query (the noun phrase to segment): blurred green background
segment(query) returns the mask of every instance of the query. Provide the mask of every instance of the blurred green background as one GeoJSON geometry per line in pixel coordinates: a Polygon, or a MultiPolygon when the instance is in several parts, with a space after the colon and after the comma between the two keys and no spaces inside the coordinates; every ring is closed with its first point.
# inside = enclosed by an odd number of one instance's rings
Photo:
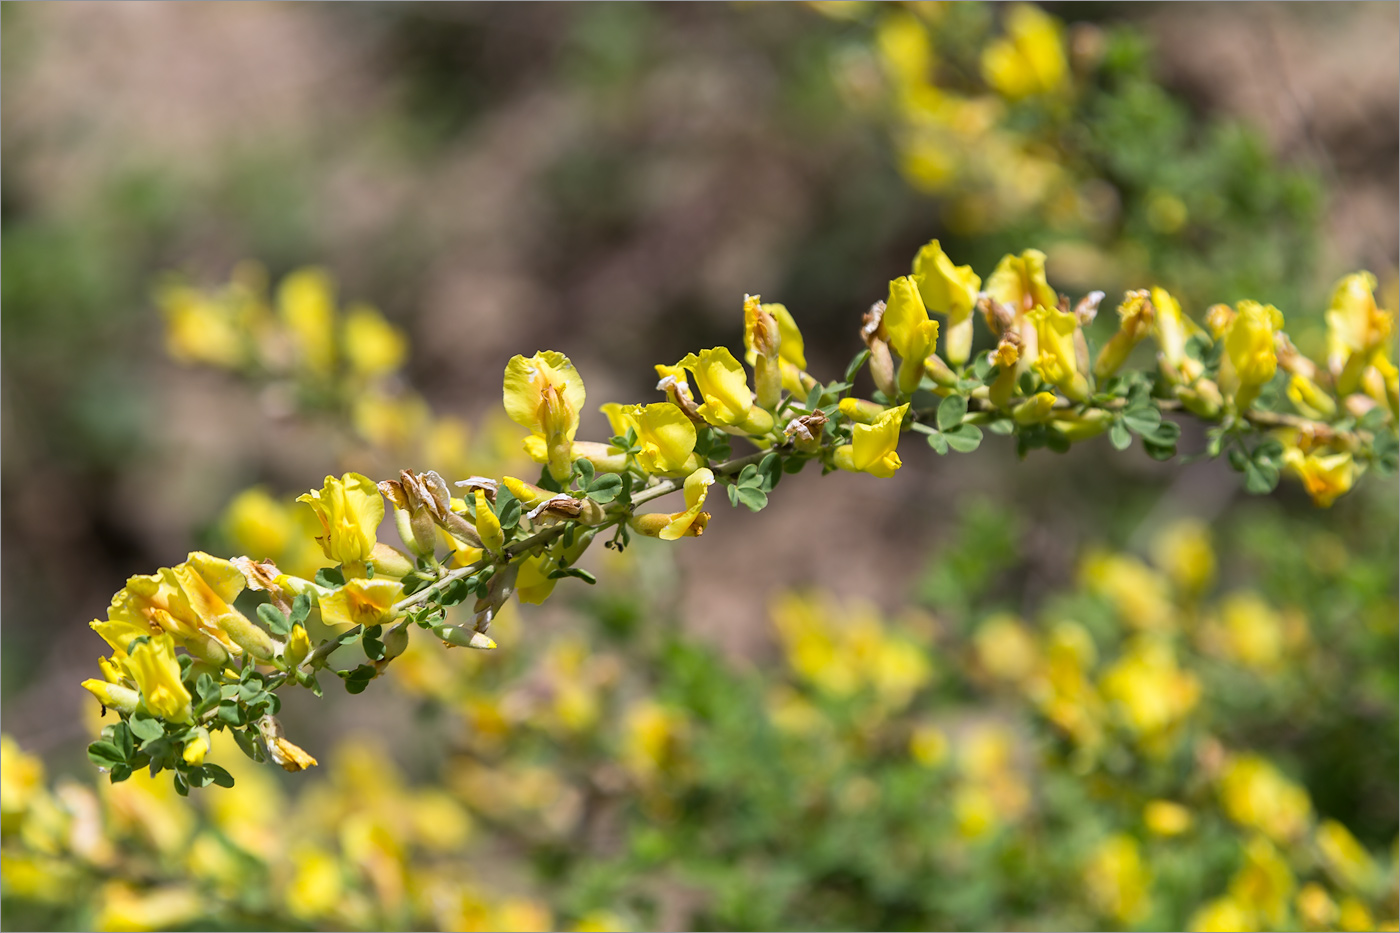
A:
{"type": "MultiPolygon", "coordinates": [[[[903,174],[891,108],[851,93],[886,7],[839,14],[796,4],[3,4],[3,14],[3,343],[3,729],[58,770],[82,773],[88,697],[79,687],[100,647],[86,626],[125,580],[216,541],[212,529],[228,500],[252,483],[293,494],[340,470],[317,431],[244,383],[168,360],[151,289],[170,270],[214,285],[241,259],[259,259],[275,278],[306,263],[327,268],[347,300],[373,303],[412,338],[407,378],[439,411],[479,420],[499,405],[500,373],[508,356],[553,347],[569,354],[586,380],[591,403],[651,397],[652,367],[700,346],[737,345],[745,292],[787,304],[804,330],[812,372],[833,378],[857,346],[859,316],[929,238],[985,275],[1003,252],[1035,246],[1050,252],[1050,281],[1071,294],[1164,284],[1198,317],[1209,302],[1251,297],[1278,304],[1300,344],[1321,345],[1321,311],[1338,276],[1369,267],[1393,295],[1397,254],[1397,96],[1400,17],[1394,4],[1050,4],[1086,77],[1072,112],[1013,110],[1010,124],[1110,203],[1094,222],[1057,222],[1053,211],[1028,210],[968,223],[953,192],[923,192],[903,174]],[[1184,205],[1186,225],[1160,223],[1163,200],[1184,205]]],[[[992,437],[974,456],[941,458],[915,449],[892,481],[845,475],[792,477],[762,516],[720,509],[705,536],[678,549],[656,613],[745,671],[778,657],[767,608],[774,593],[808,584],[894,612],[922,592],[934,613],[954,613],[964,569],[927,570],[977,503],[996,501],[1000,523],[1015,522],[1013,591],[1026,611],[1069,583],[1087,544],[1141,549],[1168,516],[1214,521],[1220,542],[1323,534],[1370,547],[1377,566],[1395,565],[1395,490],[1371,477],[1328,512],[1315,512],[1295,485],[1254,501],[1221,463],[1159,464],[1101,443],[1016,464],[1011,446],[992,437]]],[[[1326,734],[1353,771],[1392,775],[1354,798],[1312,766],[1314,800],[1376,847],[1395,839],[1395,718],[1339,715],[1326,734]]],[[[1005,11],[971,3],[941,13],[949,80],[975,84],[977,44],[1005,11]]],[[[355,701],[335,697],[320,713],[333,735],[355,730],[355,701]]],[[[1365,598],[1388,605],[1393,653],[1394,575],[1382,576],[1365,598]]],[[[718,912],[709,924],[779,923],[772,915],[718,912]]],[[[902,923],[895,915],[842,914],[835,924],[902,923]]],[[[605,421],[591,409],[581,436],[599,436],[605,421]]],[[[1266,566],[1304,559],[1281,547],[1266,566]]],[[[1336,750],[1294,749],[1303,762],[1336,750]]]]}

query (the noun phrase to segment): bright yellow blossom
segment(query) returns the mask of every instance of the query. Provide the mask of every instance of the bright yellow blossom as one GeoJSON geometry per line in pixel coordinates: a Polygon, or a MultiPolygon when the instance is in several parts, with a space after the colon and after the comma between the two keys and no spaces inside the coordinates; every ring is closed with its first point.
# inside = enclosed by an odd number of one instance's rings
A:
{"type": "Polygon", "coordinates": [[[707,422],[732,433],[747,434],[763,434],[773,429],[773,418],[768,412],[755,406],[743,367],[727,348],[717,347],[690,354],[677,363],[676,367],[690,372],[704,401],[698,408],[698,414],[707,422]]]}
{"type": "Polygon", "coordinates": [[[516,580],[516,594],[521,603],[539,605],[543,603],[552,592],[558,580],[549,578],[548,573],[555,569],[555,560],[547,554],[538,554],[527,557],[520,562],[516,580]]]}
{"type": "Polygon", "coordinates": [[[80,684],[98,698],[103,707],[128,714],[136,711],[140,698],[138,692],[115,682],[89,678],[80,684]]]}
{"type": "Polygon", "coordinates": [[[1162,368],[1165,375],[1174,382],[1181,381],[1192,382],[1201,375],[1203,368],[1199,361],[1191,359],[1186,353],[1186,346],[1190,337],[1204,333],[1190,318],[1184,315],[1179,302],[1164,289],[1154,286],[1150,291],[1150,299],[1153,309],[1153,332],[1159,347],[1159,359],[1165,364],[1162,368]]]}
{"type": "Polygon", "coordinates": [[[1220,386],[1225,393],[1234,397],[1236,408],[1241,411],[1247,409],[1258,395],[1261,388],[1273,378],[1277,367],[1277,354],[1275,348],[1275,335],[1283,326],[1283,317],[1276,307],[1246,300],[1237,304],[1233,315],[1223,333],[1225,356],[1220,373],[1220,386]]]}
{"type": "Polygon", "coordinates": [[[909,407],[907,403],[896,408],[886,410],[871,425],[855,424],[852,430],[852,444],[842,445],[835,450],[834,463],[840,468],[854,472],[866,472],[881,478],[890,478],[902,463],[896,450],[904,415],[909,407]]]}
{"type": "Polygon", "coordinates": [[[361,305],[351,308],[346,317],[343,329],[345,355],[355,372],[366,378],[375,378],[394,371],[401,366],[407,352],[407,343],[403,333],[388,323],[376,309],[361,305]]]}
{"type": "Polygon", "coordinates": [[[1163,754],[1170,751],[1171,744],[1187,716],[1195,709],[1201,694],[1201,684],[1191,673],[1180,668],[1168,642],[1149,637],[1138,637],[1128,650],[1103,676],[1100,687],[1103,697],[1117,713],[1121,722],[1136,735],[1151,754],[1163,754]]]}
{"type": "Polygon", "coordinates": [[[127,883],[114,881],[103,886],[100,893],[101,905],[94,921],[94,928],[100,931],[130,931],[186,928],[190,922],[205,915],[207,908],[205,901],[194,889],[181,886],[164,886],[142,891],[127,883]]]}
{"type": "Polygon", "coordinates": [[[661,530],[658,536],[663,540],[676,540],[686,535],[697,536],[702,532],[708,521],[708,513],[701,511],[707,497],[708,489],[715,481],[712,471],[702,468],[694,472],[684,481],[683,492],[686,509],[682,512],[672,515],[670,520],[661,530]]]}
{"type": "Polygon", "coordinates": [[[1148,889],[1150,878],[1142,859],[1137,842],[1130,836],[1120,834],[1108,838],[1097,847],[1084,870],[1084,880],[1090,899],[1101,913],[1125,924],[1131,924],[1145,913],[1148,907],[1148,889]]]}
{"type": "Polygon", "coordinates": [[[1363,373],[1383,348],[1394,327],[1394,315],[1377,306],[1374,295],[1377,280],[1370,272],[1359,272],[1347,276],[1338,281],[1325,316],[1328,327],[1328,364],[1337,379],[1339,395],[1346,395],[1357,391],[1363,373]]]}
{"type": "Polygon", "coordinates": [[[376,543],[377,529],[384,516],[384,503],[376,483],[362,474],[350,472],[338,478],[327,476],[320,490],[313,490],[298,497],[297,501],[307,503],[319,518],[323,534],[316,537],[326,557],[357,573],[363,573],[363,563],[371,557],[376,543]]]}
{"type": "Polygon", "coordinates": [[[1143,820],[1149,831],[1157,835],[1167,837],[1180,835],[1188,830],[1193,822],[1190,810],[1176,802],[1154,798],[1144,806],[1143,820]]]}
{"type": "Polygon", "coordinates": [[[1086,377],[1078,371],[1075,337],[1080,326],[1075,314],[1050,307],[1038,306],[1026,315],[1028,321],[1034,326],[1038,345],[1038,355],[1033,362],[1033,367],[1045,382],[1058,388],[1069,398],[1075,401],[1087,400],[1089,389],[1086,377]]]}
{"type": "Polygon", "coordinates": [[[124,664],[138,686],[145,707],[154,715],[172,722],[187,722],[191,716],[191,695],[181,681],[181,670],[175,655],[175,642],[168,634],[160,634],[134,643],[124,664]]]}
{"type": "Polygon", "coordinates": [[[602,407],[617,435],[623,435],[629,427],[636,433],[639,451],[636,455],[637,464],[647,472],[655,475],[670,476],[688,475],[701,466],[700,459],[694,452],[697,436],[694,424],[677,406],[668,402],[646,405],[618,406],[612,403],[602,407]]]}
{"type": "Polygon", "coordinates": [[[334,329],[335,306],[334,283],[323,269],[306,268],[295,271],[284,278],[278,287],[278,306],[282,317],[293,337],[301,364],[314,375],[323,376],[330,374],[335,362],[336,351],[334,329]]]}
{"type": "Polygon", "coordinates": [[[333,625],[362,625],[366,627],[385,623],[395,618],[392,607],[403,595],[403,587],[398,581],[377,575],[374,579],[352,579],[329,595],[319,600],[323,622],[333,625]]]}
{"type": "Polygon", "coordinates": [[[1250,933],[1258,929],[1254,913],[1231,897],[1221,897],[1209,902],[1194,912],[1188,922],[1187,929],[1196,933],[1250,933]]]}
{"type": "Polygon", "coordinates": [[[976,302],[981,281],[970,266],[954,266],[950,258],[944,253],[938,240],[932,240],[921,248],[913,263],[913,277],[927,311],[948,315],[948,326],[944,341],[945,352],[949,362],[956,366],[964,364],[970,355],[973,332],[972,325],[972,312],[976,302]]]}
{"type": "Polygon", "coordinates": [[[930,320],[921,293],[910,276],[903,276],[890,282],[888,298],[882,320],[882,326],[891,347],[901,358],[898,380],[898,390],[906,396],[915,392],[924,374],[924,361],[934,350],[938,333],[938,322],[930,320]]]}
{"type": "Polygon", "coordinates": [[[1226,814],[1233,820],[1243,826],[1260,830],[1275,842],[1285,843],[1299,837],[1311,817],[1311,803],[1305,790],[1289,780],[1267,761],[1255,755],[1242,755],[1231,761],[1221,779],[1219,789],[1226,814]]]}
{"type": "Polygon", "coordinates": [[[509,417],[543,442],[550,474],[558,482],[566,482],[572,473],[572,444],[579,425],[580,414],[586,401],[586,391],[582,380],[570,360],[557,351],[542,351],[529,358],[517,355],[508,362],[505,372],[503,393],[505,409],[509,417]]]}
{"type": "Polygon", "coordinates": [[[186,764],[193,766],[201,766],[210,748],[210,737],[208,731],[201,728],[197,732],[194,738],[187,740],[182,751],[182,758],[186,764]]]}
{"type": "Polygon", "coordinates": [[[1208,587],[1215,577],[1216,566],[1215,555],[1211,545],[1208,528],[1205,523],[1195,519],[1181,519],[1168,525],[1155,535],[1152,544],[1153,560],[1179,590],[1190,595],[1198,595],[1208,587]]]}
{"type": "Polygon", "coordinates": [[[1246,906],[1266,921],[1271,928],[1278,929],[1284,925],[1295,885],[1295,880],[1287,862],[1267,839],[1256,835],[1247,845],[1245,862],[1230,882],[1230,896],[1236,903],[1246,906]]]}
{"type": "Polygon", "coordinates": [[[1316,882],[1308,882],[1299,892],[1295,899],[1295,907],[1306,929],[1324,929],[1332,926],[1336,920],[1337,906],[1324,887],[1316,882]]]}
{"type": "Polygon", "coordinates": [[[1355,479],[1355,465],[1351,454],[1347,452],[1325,455],[1314,453],[1304,454],[1298,447],[1287,447],[1283,455],[1283,464],[1299,477],[1315,504],[1321,507],[1330,507],[1336,499],[1350,490],[1355,479]]]}
{"type": "Polygon", "coordinates": [[[1067,80],[1068,67],[1064,49],[1063,28],[1056,19],[1031,4],[1016,4],[1007,15],[1007,37],[988,44],[981,56],[982,74],[986,81],[1005,97],[1014,100],[1037,94],[1047,94],[1058,90],[1067,80]]]}
{"type": "Polygon", "coordinates": [[[1364,891],[1375,874],[1376,866],[1369,853],[1342,824],[1334,820],[1325,820],[1319,825],[1316,835],[1317,846],[1323,857],[1323,861],[1329,872],[1346,888],[1355,891],[1364,891]]]}
{"type": "Polygon", "coordinates": [[[494,554],[500,552],[505,544],[505,537],[498,517],[493,510],[483,490],[479,488],[474,491],[475,519],[477,532],[481,539],[483,548],[494,554]]]}

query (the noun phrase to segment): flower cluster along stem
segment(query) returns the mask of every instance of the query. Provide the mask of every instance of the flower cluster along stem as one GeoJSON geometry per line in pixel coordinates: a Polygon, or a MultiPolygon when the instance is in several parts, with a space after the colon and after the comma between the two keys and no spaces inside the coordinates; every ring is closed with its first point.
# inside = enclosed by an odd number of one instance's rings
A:
{"type": "Polygon", "coordinates": [[[434,470],[380,481],[349,472],[300,497],[321,523],[317,543],[330,565],[313,582],[285,574],[263,554],[226,560],[196,551],[178,566],[130,579],[95,628],[115,652],[84,686],[122,716],[88,752],[119,781],[139,767],[174,771],[177,789],[222,782],[228,774],[203,760],[210,730],[231,729],[246,752],[299,771],[316,761],[280,733],[277,691],[296,684],[320,691],[314,675],[340,647],[356,644],[367,660],[338,674],[350,693],[360,693],[405,649],[414,623],[451,646],[494,649],[487,630],[507,599],[540,604],[568,577],[596,582],[578,562],[597,537],[620,549],[636,535],[672,541],[705,533],[718,485],[732,505],[762,511],[781,478],[813,464],[887,479],[901,467],[900,441],[914,431],[939,455],[976,450],[986,429],[1014,436],[1020,457],[1040,448],[1060,452],[1103,435],[1119,450],[1137,443],[1156,460],[1174,457],[1181,426],[1165,414],[1189,414],[1208,426],[1206,455],[1225,456],[1252,493],[1269,493],[1287,470],[1319,505],[1328,506],[1368,470],[1395,473],[1400,452],[1396,431],[1400,374],[1389,358],[1395,315],[1375,304],[1373,276],[1361,272],[1341,280],[1325,315],[1331,329],[1327,361],[1306,360],[1283,331],[1283,313],[1254,301],[1212,306],[1200,326],[1161,287],[1127,293],[1117,309],[1118,330],[1091,360],[1086,332],[1104,295],[1095,291],[1074,304],[1046,281],[1045,256],[1034,249],[1005,257],[984,281],[968,266],[956,267],[934,240],[854,328],[864,345],[839,380],[823,383],[807,371],[801,331],[789,310],[748,295],[743,302],[745,363],[721,346],[657,366],[662,402],[603,405],[613,436],[598,442],[575,439],[587,393],[569,357],[552,350],[510,359],[504,374],[505,411],[525,432],[523,447],[542,470],[538,480],[475,476],[451,484],[434,470]],[[267,594],[254,621],[232,606],[244,588],[267,594]],[[1156,343],[1156,368],[1125,366],[1136,344],[1156,343]],[[391,508],[402,547],[378,540],[378,528],[391,508]],[[643,512],[641,507],[677,492],[683,497],[675,511],[643,512]],[[978,316],[987,324],[988,346],[973,355],[972,324],[978,316]],[[338,633],[313,647],[307,630],[314,618],[338,633]],[[868,399],[851,394],[862,371],[876,387],[868,399]],[[759,448],[736,458],[729,450],[734,436],[759,448]],[[470,598],[470,625],[447,621],[470,598]]]}

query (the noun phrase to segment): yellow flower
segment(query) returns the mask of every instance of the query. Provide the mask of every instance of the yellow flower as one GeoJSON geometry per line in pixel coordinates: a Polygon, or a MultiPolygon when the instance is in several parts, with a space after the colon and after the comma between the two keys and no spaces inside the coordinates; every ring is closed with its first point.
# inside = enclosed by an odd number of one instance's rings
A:
{"type": "Polygon", "coordinates": [[[1192,382],[1202,374],[1202,366],[1199,361],[1191,359],[1186,353],[1186,344],[1193,335],[1204,333],[1190,318],[1184,315],[1178,301],[1164,289],[1154,286],[1150,291],[1150,298],[1153,308],[1153,331],[1160,350],[1159,357],[1166,365],[1163,371],[1174,381],[1192,382]]]}
{"type": "Polygon", "coordinates": [[[124,665],[136,683],[146,707],[153,715],[172,722],[185,722],[191,719],[191,695],[181,681],[181,668],[176,658],[174,641],[168,634],[161,634],[133,644],[124,665]]]}
{"type": "Polygon", "coordinates": [[[194,766],[202,765],[207,754],[210,749],[210,739],[208,731],[200,728],[194,737],[186,741],[182,753],[182,757],[185,763],[194,766]]]}
{"type": "Polygon", "coordinates": [[[999,614],[982,621],[974,637],[974,645],[979,665],[995,678],[1011,683],[1018,683],[1029,677],[1039,663],[1038,650],[1033,638],[1022,622],[1013,615],[999,614]]]}
{"type": "Polygon", "coordinates": [[[625,412],[637,434],[640,450],[636,456],[637,462],[645,472],[660,475],[688,475],[701,466],[699,457],[693,453],[697,438],[694,424],[676,405],[666,402],[629,406],[625,412]]]}
{"type": "Polygon", "coordinates": [[[1151,631],[1167,630],[1174,625],[1174,610],[1169,598],[1169,591],[1163,578],[1140,561],[1130,556],[1117,554],[1091,553],[1084,560],[1080,572],[1081,582],[1093,592],[1110,599],[1121,617],[1136,629],[1151,631]]]}
{"type": "Polygon", "coordinates": [[[1300,835],[1306,826],[1311,814],[1311,805],[1306,791],[1283,776],[1270,762],[1254,755],[1242,755],[1231,761],[1220,781],[1219,789],[1226,814],[1239,825],[1262,831],[1275,842],[1286,843],[1300,835]]]}
{"type": "Polygon", "coordinates": [[[1345,887],[1354,891],[1363,891],[1375,873],[1375,865],[1369,853],[1341,823],[1333,820],[1324,820],[1318,828],[1316,838],[1317,845],[1322,854],[1324,863],[1332,875],[1345,887]]]}
{"type": "Polygon", "coordinates": [[[962,365],[969,359],[973,333],[972,324],[972,311],[976,302],[981,281],[970,266],[954,266],[950,258],[944,253],[938,240],[932,240],[921,248],[913,263],[913,277],[926,308],[930,311],[948,315],[948,328],[945,340],[945,352],[951,364],[962,365]]]}
{"type": "Polygon", "coordinates": [[[137,692],[119,684],[105,680],[90,679],[83,681],[81,685],[99,699],[100,703],[106,708],[129,714],[136,711],[140,698],[137,692]]]}
{"type": "Polygon", "coordinates": [[[547,553],[528,556],[520,563],[516,581],[516,593],[521,603],[538,605],[543,603],[553,591],[558,580],[549,578],[548,573],[556,568],[553,560],[547,553]]]}
{"type": "Polygon", "coordinates": [[[280,312],[294,339],[300,361],[313,375],[324,376],[330,373],[335,361],[335,343],[334,326],[335,306],[334,283],[322,269],[307,268],[293,272],[283,279],[278,290],[278,303],[280,312]]]}
{"type": "Polygon", "coordinates": [[[347,314],[343,331],[345,353],[354,371],[363,377],[372,378],[384,375],[398,369],[406,355],[407,343],[402,333],[386,321],[377,310],[363,305],[352,308],[347,314]]]}
{"type": "Polygon", "coordinates": [[[1192,817],[1190,811],[1182,805],[1168,800],[1155,799],[1148,802],[1144,808],[1143,819],[1146,826],[1154,834],[1167,837],[1180,835],[1188,830],[1192,824],[1192,817]]]}
{"type": "Polygon", "coordinates": [[[1194,519],[1181,519],[1163,528],[1153,539],[1152,548],[1153,559],[1180,591],[1193,595],[1203,592],[1214,579],[1216,568],[1215,556],[1211,545],[1208,527],[1201,521],[1194,519]]]}
{"type": "Polygon", "coordinates": [[[203,363],[229,369],[238,368],[248,359],[248,346],[245,332],[227,306],[195,289],[184,286],[172,286],[158,291],[157,300],[166,320],[166,348],[172,358],[181,363],[203,363]]]}
{"type": "Polygon", "coordinates": [[[908,403],[897,408],[885,410],[872,425],[855,424],[852,430],[852,444],[837,447],[834,458],[835,465],[843,469],[854,472],[866,472],[881,478],[890,478],[902,463],[896,451],[903,418],[908,408],[908,403]]]}
{"type": "Polygon", "coordinates": [[[1084,880],[1090,899],[1101,913],[1130,925],[1147,911],[1149,878],[1135,840],[1129,836],[1120,834],[1108,838],[1097,847],[1084,870],[1084,880]]]}
{"type": "Polygon", "coordinates": [[[267,738],[267,747],[272,761],[286,771],[295,773],[317,765],[317,760],[304,750],[280,735],[275,735],[267,738]]]}
{"type": "Polygon", "coordinates": [[[1089,389],[1085,376],[1078,371],[1075,337],[1080,324],[1073,312],[1064,312],[1052,307],[1038,306],[1027,314],[1027,318],[1035,328],[1039,352],[1032,366],[1045,382],[1058,387],[1070,400],[1079,401],[1087,400],[1089,389]]]}
{"type": "Polygon", "coordinates": [[[808,390],[804,384],[802,377],[806,367],[804,339],[792,315],[782,303],[764,303],[760,308],[772,316],[778,324],[779,344],[779,362],[783,388],[795,395],[801,395],[808,390]]]}
{"type": "Polygon", "coordinates": [[[687,507],[684,511],[670,514],[664,513],[648,513],[634,516],[628,523],[635,531],[650,537],[658,537],[664,540],[676,540],[684,536],[700,536],[707,526],[711,514],[702,510],[708,488],[714,481],[713,472],[703,467],[687,477],[684,486],[684,494],[687,507]]]}
{"type": "Polygon", "coordinates": [[[1275,335],[1283,327],[1283,316],[1274,306],[1246,300],[1237,304],[1233,318],[1224,332],[1225,357],[1220,374],[1220,385],[1227,395],[1234,395],[1237,410],[1246,410],[1257,396],[1261,388],[1273,378],[1277,367],[1275,335]]]}
{"type": "Polygon", "coordinates": [[[915,726],[910,736],[909,751],[912,758],[926,768],[937,768],[945,762],[948,756],[949,746],[947,735],[939,728],[927,725],[915,726]]]}
{"type": "Polygon", "coordinates": [[[1337,913],[1337,906],[1325,889],[1316,882],[1309,882],[1299,892],[1295,900],[1296,909],[1306,929],[1323,929],[1331,927],[1335,921],[1337,913]]]}
{"type": "Polygon", "coordinates": [[[329,596],[322,597],[319,602],[323,621],[331,625],[361,625],[366,627],[382,624],[396,618],[392,608],[397,601],[403,597],[403,587],[398,581],[377,576],[373,579],[353,579],[337,589],[329,596]]]}
{"type": "Polygon", "coordinates": [[[1194,933],[1211,933],[1216,930],[1225,933],[1248,933],[1257,929],[1256,919],[1253,912],[1230,897],[1221,897],[1209,902],[1194,912],[1188,922],[1187,928],[1194,933]]]}
{"type": "Polygon", "coordinates": [[[1056,91],[1066,82],[1068,71],[1060,22],[1030,4],[1017,4],[1008,12],[1006,25],[1008,36],[990,43],[982,52],[981,63],[983,78],[1002,95],[1012,100],[1056,91]]]}
{"type": "Polygon", "coordinates": [[[292,875],[284,893],[285,903],[294,916],[311,921],[331,914],[343,900],[345,882],[339,862],[334,856],[318,848],[302,844],[291,855],[292,875]]]}
{"type": "Polygon", "coordinates": [[[1377,352],[1381,350],[1394,327],[1394,316],[1377,306],[1374,295],[1377,280],[1370,272],[1357,272],[1339,280],[1325,316],[1328,327],[1328,366],[1337,377],[1339,395],[1346,395],[1356,391],[1365,368],[1373,363],[1377,352]]]}
{"type": "Polygon", "coordinates": [[[1341,903],[1338,918],[1338,925],[1341,930],[1358,933],[1378,929],[1368,908],[1360,901],[1353,897],[1345,897],[1341,903]]]}
{"type": "Polygon", "coordinates": [[[550,474],[558,482],[566,482],[572,473],[572,444],[579,425],[580,414],[587,398],[584,384],[570,360],[557,351],[541,351],[528,359],[519,355],[512,358],[506,367],[504,381],[504,405],[509,417],[544,442],[550,474]]]}
{"type": "Polygon", "coordinates": [[[1155,309],[1145,289],[1126,293],[1124,300],[1117,309],[1120,321],[1119,329],[1104,346],[1094,364],[1094,376],[1099,379],[1105,379],[1117,372],[1133,349],[1151,331],[1155,314],[1155,309]]]}
{"type": "Polygon", "coordinates": [[[984,289],[991,298],[1007,307],[1019,317],[1037,306],[1052,308],[1058,307],[1058,295],[1047,282],[1045,268],[1046,255],[1039,250],[1027,249],[1019,256],[1005,255],[986,281],[984,289]]]}
{"type": "Polygon", "coordinates": [[[620,756],[624,767],[640,780],[647,781],[675,768],[680,760],[687,731],[687,721],[681,713],[645,699],[633,706],[626,715],[623,732],[623,745],[620,756]]]}
{"type": "Polygon", "coordinates": [[[1329,508],[1336,499],[1350,490],[1354,482],[1355,468],[1351,453],[1344,452],[1328,455],[1313,453],[1304,454],[1298,447],[1287,447],[1283,455],[1283,464],[1297,475],[1316,505],[1329,508]]]}
{"type": "Polygon", "coordinates": [[[924,360],[933,352],[938,334],[938,323],[930,320],[919,290],[910,276],[903,276],[890,282],[888,298],[882,320],[882,326],[890,345],[902,358],[898,378],[898,390],[905,395],[913,394],[924,374],[924,360]]]}
{"type": "Polygon", "coordinates": [[[223,525],[228,535],[240,550],[256,559],[268,559],[277,560],[292,542],[299,529],[285,507],[259,486],[242,492],[230,503],[224,514],[223,525]]]}
{"type": "Polygon", "coordinates": [[[1262,671],[1275,670],[1282,659],[1284,647],[1284,630],[1283,621],[1277,612],[1255,593],[1237,592],[1229,595],[1222,601],[1220,609],[1226,644],[1231,658],[1251,668],[1262,671]]]}
{"type": "Polygon", "coordinates": [[[761,303],[758,295],[746,295],[744,303],[744,342],[746,350],[746,361],[754,368],[756,401],[759,406],[770,411],[776,410],[781,398],[782,378],[779,366],[779,354],[780,336],[776,320],[761,303]]]}
{"type": "Polygon", "coordinates": [[[274,646],[269,636],[231,606],[245,585],[245,577],[231,562],[200,552],[190,552],[186,562],[171,568],[162,568],[157,574],[132,576],[124,589],[115,595],[109,608],[109,619],[106,624],[94,622],[92,627],[107,639],[109,634],[120,637],[108,642],[119,650],[125,650],[120,641],[121,634],[145,626],[151,631],[165,631],[195,654],[211,663],[220,664],[246,650],[263,660],[272,656],[274,646]]]}
{"type": "Polygon", "coordinates": [[[698,414],[708,423],[733,433],[748,434],[765,434],[773,428],[773,418],[768,412],[756,407],[742,366],[727,348],[719,347],[688,355],[676,364],[677,368],[688,370],[694,378],[700,394],[705,401],[698,409],[698,414]]]}
{"type": "Polygon", "coordinates": [[[498,517],[493,510],[483,490],[479,488],[474,491],[475,519],[477,532],[485,549],[494,554],[500,553],[505,544],[505,537],[498,517]]]}
{"type": "Polygon", "coordinates": [[[327,475],[321,489],[311,491],[298,497],[297,501],[308,503],[320,520],[323,534],[316,537],[326,557],[357,573],[363,572],[363,562],[371,557],[376,543],[377,529],[384,516],[384,503],[377,484],[364,475],[350,472],[338,479],[327,475]]]}
{"type": "Polygon", "coordinates": [[[1285,924],[1288,907],[1295,885],[1295,880],[1288,864],[1263,836],[1256,836],[1247,843],[1245,863],[1230,882],[1230,896],[1235,902],[1245,906],[1268,921],[1270,927],[1277,929],[1285,924]]]}
{"type": "Polygon", "coordinates": [[[1193,674],[1179,668],[1169,643],[1148,637],[1138,637],[1128,650],[1105,674],[1100,683],[1101,694],[1117,713],[1120,721],[1137,736],[1148,751],[1155,754],[1167,753],[1180,727],[1199,702],[1202,687],[1193,674]]]}
{"type": "Polygon", "coordinates": [[[101,888],[99,912],[95,920],[95,929],[102,931],[119,931],[152,930],[187,928],[191,921],[206,915],[207,906],[205,900],[193,889],[177,886],[156,887],[143,892],[124,882],[110,882],[101,888]]]}
{"type": "Polygon", "coordinates": [[[1287,397],[1304,417],[1319,420],[1329,420],[1336,412],[1336,403],[1329,394],[1303,373],[1297,372],[1291,374],[1286,390],[1287,397]]]}

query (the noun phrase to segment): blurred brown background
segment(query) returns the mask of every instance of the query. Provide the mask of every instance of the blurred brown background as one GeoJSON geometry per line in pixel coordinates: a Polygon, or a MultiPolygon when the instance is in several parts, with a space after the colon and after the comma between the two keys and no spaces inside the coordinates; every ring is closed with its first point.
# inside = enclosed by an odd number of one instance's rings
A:
{"type": "MultiPolygon", "coordinates": [[[[812,372],[834,379],[857,346],[858,316],[936,230],[930,206],[898,177],[882,128],[846,109],[826,78],[830,44],[843,27],[798,5],[136,3],[3,4],[3,495],[4,729],[36,752],[80,746],[82,690],[101,646],[86,626],[128,575],[172,563],[198,544],[233,493],[256,481],[283,493],[304,490],[335,470],[311,430],[263,411],[254,390],[218,373],[178,367],[165,357],[149,286],[166,269],[213,285],[241,258],[261,259],[275,276],[308,262],[331,270],[345,299],[370,301],[412,336],[411,378],[438,410],[475,418],[499,404],[500,374],[508,356],[553,347],[573,357],[590,390],[583,436],[603,431],[596,403],[651,397],[651,367],[702,346],[739,344],[744,293],[786,303],[805,330],[812,372]]],[[[813,581],[894,606],[962,504],[986,495],[1013,502],[1030,525],[1034,564],[1049,586],[1069,574],[1082,541],[1130,533],[1160,510],[1218,515],[1242,497],[1237,479],[1217,464],[1158,464],[1100,443],[1061,459],[1041,452],[1022,465],[998,437],[975,456],[939,458],[912,445],[895,480],[809,474],[787,479],[762,517],[720,506],[705,536],[678,549],[678,606],[690,626],[717,637],[738,658],[769,649],[765,602],[776,587],[813,581]]],[[[1396,267],[1400,5],[1268,4],[1051,4],[1064,20],[1135,21],[1153,40],[1160,79],[1202,115],[1235,117],[1261,130],[1280,160],[1312,166],[1328,184],[1322,283],[1361,266],[1383,273],[1396,267]]]]}

